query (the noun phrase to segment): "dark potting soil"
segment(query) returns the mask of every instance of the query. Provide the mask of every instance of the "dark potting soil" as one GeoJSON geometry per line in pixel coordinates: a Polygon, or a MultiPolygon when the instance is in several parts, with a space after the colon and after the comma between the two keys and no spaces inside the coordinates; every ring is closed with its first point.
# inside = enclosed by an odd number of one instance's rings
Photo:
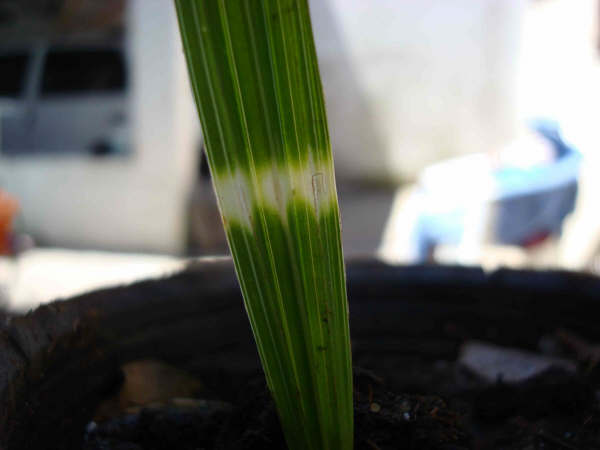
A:
{"type": "MultiPolygon", "coordinates": [[[[274,405],[263,381],[258,379],[249,383],[237,407],[228,408],[221,403],[214,404],[212,413],[205,404],[186,410],[172,407],[145,409],[138,414],[130,415],[95,426],[88,427],[85,450],[190,449],[255,450],[286,449],[285,443],[274,405]]],[[[457,449],[468,448],[468,435],[463,426],[461,414],[451,410],[441,398],[433,396],[399,395],[386,391],[378,378],[360,370],[355,379],[355,397],[356,449],[457,449]]]]}
{"type": "MultiPolygon", "coordinates": [[[[357,450],[416,449],[486,449],[529,450],[600,449],[600,412],[596,396],[600,383],[589,373],[568,373],[559,369],[550,369],[521,383],[507,385],[502,382],[483,384],[467,377],[455,367],[429,368],[439,375],[429,381],[438,387],[444,382],[443,392],[456,392],[443,399],[435,395],[399,394],[390,391],[381,378],[367,370],[355,369],[355,446],[357,450]]],[[[174,449],[265,450],[286,448],[273,403],[261,378],[257,377],[241,390],[239,398],[230,404],[217,401],[191,400],[174,405],[145,408],[139,412],[88,426],[83,450],[161,450],[174,449]]]]}

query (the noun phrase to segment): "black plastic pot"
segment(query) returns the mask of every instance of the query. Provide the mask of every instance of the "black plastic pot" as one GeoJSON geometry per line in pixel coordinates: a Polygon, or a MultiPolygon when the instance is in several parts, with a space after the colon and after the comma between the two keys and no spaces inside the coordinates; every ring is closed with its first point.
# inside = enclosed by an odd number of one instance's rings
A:
{"type": "MultiPolygon", "coordinates": [[[[231,262],[197,262],[183,272],[168,278],[141,282],[128,286],[102,290],[44,306],[25,316],[12,319],[0,333],[0,449],[48,449],[48,439],[61,435],[65,445],[77,446],[97,404],[119,381],[119,366],[126,361],[149,357],[161,359],[200,376],[211,389],[225,392],[241,378],[260,369],[258,359],[231,262]]],[[[355,361],[392,379],[408,358],[424,360],[454,360],[464,339],[482,339],[506,346],[535,349],[541,337],[560,328],[568,329],[591,341],[600,341],[600,279],[575,273],[500,270],[489,274],[475,268],[434,266],[394,267],[372,260],[348,262],[351,333],[355,361]]]]}

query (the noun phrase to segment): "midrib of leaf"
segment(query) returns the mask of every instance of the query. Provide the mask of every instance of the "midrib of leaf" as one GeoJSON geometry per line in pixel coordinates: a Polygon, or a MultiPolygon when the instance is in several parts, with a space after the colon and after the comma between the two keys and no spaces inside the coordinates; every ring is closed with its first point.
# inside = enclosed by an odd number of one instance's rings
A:
{"type": "Polygon", "coordinates": [[[339,226],[339,216],[324,106],[306,0],[264,0],[227,2],[223,0],[176,0],[177,8],[188,65],[207,146],[207,153],[221,212],[245,302],[269,386],[275,399],[289,447],[295,449],[352,449],[352,387],[344,271],[339,226]]]}

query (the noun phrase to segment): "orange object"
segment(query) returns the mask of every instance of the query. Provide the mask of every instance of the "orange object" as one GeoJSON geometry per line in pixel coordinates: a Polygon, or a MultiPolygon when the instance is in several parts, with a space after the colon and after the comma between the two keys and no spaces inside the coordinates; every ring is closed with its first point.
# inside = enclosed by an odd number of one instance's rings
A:
{"type": "Polygon", "coordinates": [[[0,255],[5,255],[10,253],[11,251],[10,239],[12,231],[13,221],[18,211],[18,202],[14,198],[4,191],[0,190],[0,255]]]}

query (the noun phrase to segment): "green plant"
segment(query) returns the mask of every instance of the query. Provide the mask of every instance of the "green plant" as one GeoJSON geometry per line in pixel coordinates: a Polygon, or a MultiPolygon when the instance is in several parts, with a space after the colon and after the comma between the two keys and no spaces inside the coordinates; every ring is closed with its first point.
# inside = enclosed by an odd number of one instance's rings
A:
{"type": "Polygon", "coordinates": [[[336,188],[324,103],[313,38],[307,0],[175,0],[189,72],[202,126],[210,169],[233,259],[269,388],[275,400],[288,446],[293,449],[327,449],[345,450],[353,448],[353,417],[351,361],[345,279],[336,188]]]}

